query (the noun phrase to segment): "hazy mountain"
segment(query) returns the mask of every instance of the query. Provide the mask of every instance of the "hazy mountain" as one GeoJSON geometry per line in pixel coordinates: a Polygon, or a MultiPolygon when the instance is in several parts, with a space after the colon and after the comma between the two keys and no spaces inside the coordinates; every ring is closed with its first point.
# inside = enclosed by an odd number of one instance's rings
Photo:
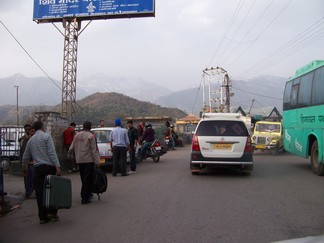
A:
{"type": "MultiPolygon", "coordinates": [[[[99,123],[99,120],[104,119],[107,126],[111,126],[114,124],[114,120],[118,117],[124,119],[127,117],[144,117],[165,116],[173,118],[172,119],[185,117],[187,114],[181,110],[174,108],[161,107],[160,105],[156,105],[149,102],[140,101],[125,95],[113,92],[105,93],[101,93],[97,92],[82,99],[77,100],[76,113],[74,120],[77,124],[82,124],[83,121],[87,120],[91,121],[95,125],[99,123]]],[[[20,124],[34,120],[33,119],[33,112],[38,111],[53,111],[60,112],[61,106],[57,105],[55,106],[27,106],[19,107],[19,114],[20,124]]],[[[0,106],[0,124],[12,125],[16,124],[16,105],[6,105],[4,106],[0,106]]]]}
{"type": "MultiPolygon", "coordinates": [[[[114,92],[123,94],[141,101],[147,101],[167,107],[172,107],[177,108],[189,113],[199,114],[203,105],[202,87],[200,87],[174,92],[163,86],[154,84],[139,78],[128,78],[124,77],[118,78],[114,78],[99,74],[77,81],[77,100],[81,100],[85,97],[97,92],[114,92]]],[[[16,105],[16,90],[15,85],[19,85],[19,106],[28,106],[32,105],[36,106],[55,105],[60,104],[62,95],[60,90],[61,82],[56,80],[51,80],[46,77],[39,77],[29,78],[19,74],[10,77],[0,79],[1,88],[0,91],[0,105],[16,105]]],[[[231,107],[236,107],[241,106],[247,111],[252,107],[253,114],[253,108],[275,106],[280,112],[282,109],[282,97],[286,78],[267,76],[261,76],[251,80],[231,80],[231,91],[234,95],[231,99],[231,107]]]]}
{"type": "Polygon", "coordinates": [[[128,77],[123,77],[115,78],[100,74],[97,74],[82,80],[80,80],[78,84],[88,95],[97,92],[115,92],[124,94],[130,97],[132,97],[142,101],[152,101],[153,93],[155,98],[162,96],[168,95],[173,92],[164,86],[151,83],[140,78],[128,77]]]}
{"type": "MultiPolygon", "coordinates": [[[[56,105],[61,103],[62,95],[61,88],[62,84],[61,81],[55,80],[51,80],[47,77],[26,77],[20,74],[16,74],[6,78],[0,78],[1,89],[0,90],[0,105],[15,105],[17,102],[17,95],[15,85],[18,85],[18,101],[19,105],[56,105]]],[[[124,94],[142,101],[152,101],[152,94],[155,94],[154,98],[172,93],[171,90],[160,85],[153,84],[138,78],[128,78],[124,77],[118,78],[114,78],[102,75],[94,75],[82,80],[77,80],[77,85],[76,98],[80,99],[97,92],[115,92],[124,94]]]]}
{"type": "Polygon", "coordinates": [[[29,78],[24,76],[20,74],[15,74],[15,75],[5,78],[0,79],[1,88],[0,91],[0,105],[13,105],[17,103],[17,90],[15,87],[17,84],[18,88],[18,101],[19,105],[55,105],[61,102],[62,93],[58,87],[62,87],[58,81],[54,81],[54,83],[46,77],[35,77],[29,78]],[[57,87],[54,85],[59,85],[57,87]]]}
{"type": "MultiPolygon", "coordinates": [[[[253,113],[253,108],[275,106],[281,113],[282,109],[282,98],[286,79],[285,78],[269,76],[261,76],[248,81],[240,80],[231,80],[231,93],[235,94],[231,98],[231,107],[238,107],[240,106],[248,112],[251,107],[251,113],[253,113]]],[[[166,96],[157,98],[154,102],[163,106],[171,107],[175,107],[185,111],[185,112],[190,113],[199,114],[203,106],[203,87],[198,87],[194,89],[188,89],[170,94],[166,96]]],[[[212,86],[212,91],[217,85],[212,86]]],[[[206,94],[206,101],[208,96],[206,94]]],[[[207,86],[206,91],[207,93],[207,86]]]]}

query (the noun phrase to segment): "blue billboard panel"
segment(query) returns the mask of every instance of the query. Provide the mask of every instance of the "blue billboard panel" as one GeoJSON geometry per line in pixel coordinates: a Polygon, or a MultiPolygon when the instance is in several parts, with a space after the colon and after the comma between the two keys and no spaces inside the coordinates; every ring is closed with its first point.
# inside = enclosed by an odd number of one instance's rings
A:
{"type": "Polygon", "coordinates": [[[113,18],[121,18],[144,17],[154,17],[155,13],[155,0],[34,0],[34,7],[33,20],[40,23],[45,22],[61,22],[63,18],[77,18],[81,20],[106,19],[113,18]]]}

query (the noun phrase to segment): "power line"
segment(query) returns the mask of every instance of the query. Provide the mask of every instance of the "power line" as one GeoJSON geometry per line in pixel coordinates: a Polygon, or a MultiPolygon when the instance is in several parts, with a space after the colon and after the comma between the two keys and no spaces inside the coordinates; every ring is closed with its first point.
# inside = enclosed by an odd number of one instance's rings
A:
{"type": "Polygon", "coordinates": [[[229,24],[226,29],[221,41],[217,47],[216,50],[209,63],[208,65],[209,67],[218,53],[219,50],[226,38],[230,28],[231,28],[232,25],[237,16],[237,12],[240,7],[242,0],[240,0],[239,4],[238,4],[234,13],[229,24]]]}
{"type": "Polygon", "coordinates": [[[324,17],[323,17],[317,21],[305,30],[290,40],[281,47],[276,50],[271,54],[264,58],[256,64],[245,71],[241,75],[251,72],[256,73],[264,70],[293,54],[321,38],[323,37],[324,31],[320,32],[317,31],[322,30],[322,26],[320,26],[324,24],[324,17]]]}
{"type": "Polygon", "coordinates": [[[194,102],[192,109],[192,111],[193,113],[197,102],[197,100],[199,93],[200,89],[202,85],[203,76],[202,76],[199,87],[198,88],[194,102]]]}
{"type": "Polygon", "coordinates": [[[0,22],[7,31],[14,39],[24,51],[30,58],[38,67],[51,81],[57,88],[59,88],[60,91],[62,91],[61,87],[56,84],[56,83],[46,72],[37,62],[28,52],[18,40],[10,31],[4,23],[0,20],[0,22]]]}
{"type": "Polygon", "coordinates": [[[251,94],[262,97],[267,98],[278,100],[282,100],[284,98],[273,97],[271,96],[261,95],[257,93],[252,92],[245,90],[235,87],[232,87],[232,89],[236,90],[234,89],[238,90],[251,94]]]}
{"type": "MultiPolygon", "coordinates": [[[[237,11],[238,12],[234,13],[235,18],[234,16],[232,23],[231,21],[231,27],[232,25],[235,21],[238,15],[241,10],[242,7],[244,3],[244,0],[241,6],[241,0],[238,6],[237,11]]],[[[222,53],[219,57],[219,60],[221,60],[229,45],[229,42],[227,42],[227,44],[222,53]]],[[[234,34],[233,38],[232,36],[233,40],[235,36],[237,32],[237,31],[234,34]]],[[[241,24],[239,27],[240,29],[241,24]]]]}
{"type": "Polygon", "coordinates": [[[256,38],[254,42],[249,45],[233,62],[230,64],[233,64],[239,60],[246,51],[251,47],[253,43],[257,41],[262,35],[265,31],[269,29],[269,28],[274,22],[283,12],[291,3],[291,2],[295,0],[290,0],[279,12],[270,22],[260,33],[256,38]]]}
{"type": "Polygon", "coordinates": [[[277,63],[294,54],[299,51],[308,46],[314,42],[320,39],[324,36],[324,31],[322,32],[315,37],[317,38],[313,38],[305,43],[299,44],[299,45],[295,47],[295,49],[289,51],[286,55],[282,57],[278,57],[266,66],[258,69],[253,73],[257,73],[267,69],[277,63]]]}
{"type": "MultiPolygon", "coordinates": [[[[239,31],[249,15],[256,1],[257,0],[254,0],[254,1],[248,10],[246,14],[240,24],[236,31],[232,37],[232,38],[234,41],[235,37],[239,31]]],[[[227,59],[228,59],[236,48],[240,43],[239,41],[236,45],[237,46],[233,48],[229,55],[228,54],[223,62],[225,63],[227,59]]]]}
{"type": "MultiPolygon", "coordinates": [[[[262,18],[263,16],[264,18],[265,14],[270,8],[274,1],[275,0],[272,0],[266,7],[259,16],[257,20],[254,22],[250,28],[241,39],[239,42],[239,43],[243,43],[243,41],[254,28],[257,24],[262,18]]],[[[237,44],[236,46],[229,55],[227,59],[228,59],[237,48],[239,45],[237,44]]],[[[251,45],[256,41],[257,41],[258,38],[253,39],[255,40],[249,41],[250,45],[251,45]]],[[[233,63],[235,63],[234,61],[233,63]]]]}

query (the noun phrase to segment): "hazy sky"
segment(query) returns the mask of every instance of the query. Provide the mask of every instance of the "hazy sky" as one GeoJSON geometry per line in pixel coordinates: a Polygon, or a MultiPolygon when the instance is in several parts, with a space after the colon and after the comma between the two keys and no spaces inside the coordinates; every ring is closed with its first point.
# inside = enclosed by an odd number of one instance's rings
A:
{"type": "MultiPolygon", "coordinates": [[[[156,0],[156,17],[107,20],[95,20],[80,34],[78,46],[77,83],[86,82],[88,76],[103,74],[113,77],[139,77],[149,82],[161,84],[175,90],[186,88],[199,87],[203,69],[218,66],[226,69],[232,79],[249,79],[262,74],[268,74],[285,77],[292,76],[297,68],[313,60],[324,59],[324,0],[229,0],[225,1],[215,0],[156,0]]],[[[33,0],[0,0],[0,38],[0,79],[19,73],[29,77],[46,76],[34,63],[3,25],[4,24],[20,43],[45,71],[54,79],[61,80],[63,59],[63,35],[51,24],[38,24],[32,21],[33,9],[33,0]]],[[[56,26],[63,32],[62,24],[57,22],[56,26]]],[[[83,28],[88,22],[84,21],[82,24],[83,28]]]]}

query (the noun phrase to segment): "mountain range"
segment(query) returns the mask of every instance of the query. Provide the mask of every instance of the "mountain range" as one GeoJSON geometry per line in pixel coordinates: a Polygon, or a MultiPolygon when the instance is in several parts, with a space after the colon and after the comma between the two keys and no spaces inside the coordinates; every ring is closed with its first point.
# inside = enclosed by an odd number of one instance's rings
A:
{"type": "MultiPolygon", "coordinates": [[[[114,122],[116,118],[120,118],[124,121],[130,117],[134,118],[167,117],[172,119],[172,121],[187,116],[185,112],[176,108],[172,108],[162,107],[158,105],[143,101],[139,101],[123,94],[112,92],[101,93],[97,92],[86,97],[78,101],[75,107],[75,114],[72,120],[81,125],[86,120],[93,122],[94,126],[98,125],[100,120],[104,120],[106,126],[114,126],[114,122]]],[[[61,105],[54,106],[19,106],[19,118],[20,124],[24,123],[32,123],[34,119],[34,112],[56,112],[60,113],[61,105]]],[[[7,125],[17,125],[17,110],[15,105],[6,105],[4,106],[0,106],[0,124],[7,125]]]]}
{"type": "MultiPolygon", "coordinates": [[[[130,97],[140,101],[145,101],[165,107],[177,108],[187,113],[199,114],[203,106],[203,84],[196,88],[185,89],[175,92],[170,89],[162,85],[154,84],[139,78],[127,77],[113,78],[102,74],[98,74],[77,82],[77,88],[76,93],[77,97],[77,101],[97,92],[104,93],[116,92],[130,97]]],[[[17,92],[19,106],[54,106],[60,104],[62,95],[61,90],[61,82],[44,77],[27,77],[21,74],[16,74],[9,77],[0,79],[1,88],[0,91],[0,105],[17,105],[17,92]]],[[[252,113],[254,108],[267,107],[271,106],[276,107],[280,112],[282,109],[282,95],[286,78],[270,76],[260,76],[251,80],[231,80],[231,107],[240,107],[252,113]]],[[[211,85],[211,89],[216,88],[211,85]]],[[[205,87],[205,91],[209,87],[205,87]]]]}

